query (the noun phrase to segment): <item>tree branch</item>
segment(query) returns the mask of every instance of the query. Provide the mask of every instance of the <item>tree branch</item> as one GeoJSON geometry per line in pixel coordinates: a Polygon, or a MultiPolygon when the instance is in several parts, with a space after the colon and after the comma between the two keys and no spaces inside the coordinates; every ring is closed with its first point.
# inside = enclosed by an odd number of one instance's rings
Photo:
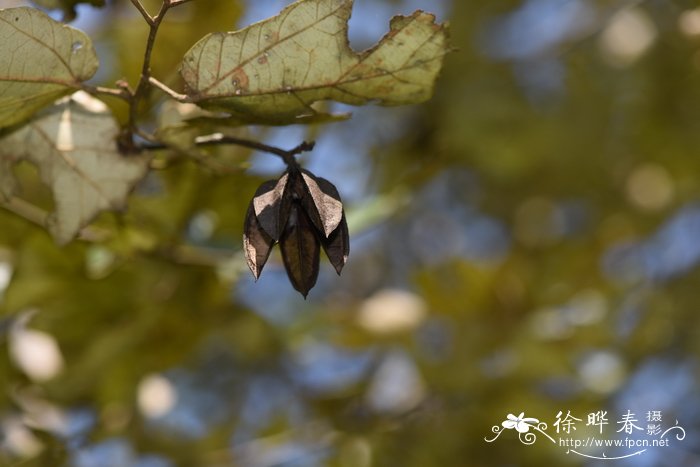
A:
{"type": "MultiPolygon", "coordinates": [[[[135,90],[131,93],[128,122],[125,130],[120,140],[120,147],[127,151],[135,151],[138,149],[133,137],[137,130],[137,123],[139,105],[145,96],[149,85],[151,82],[151,60],[153,51],[159,28],[166,14],[170,8],[184,3],[183,1],[169,0],[162,0],[161,6],[159,11],[155,16],[151,16],[139,0],[131,0],[132,3],[142,15],[149,26],[149,31],[146,43],[140,78],[135,90]]],[[[167,86],[163,85],[159,88],[167,88],[167,86]]]]}
{"type": "Polygon", "coordinates": [[[48,213],[42,209],[28,202],[16,197],[11,197],[9,200],[1,202],[0,206],[6,210],[11,212],[28,221],[43,228],[46,228],[46,220],[48,216],[48,213]]]}
{"type": "Polygon", "coordinates": [[[192,101],[188,95],[182,94],[176,92],[166,85],[155,78],[149,75],[149,83],[160,89],[162,91],[167,94],[171,97],[179,102],[188,103],[192,101]]]}
{"type": "MultiPolygon", "coordinates": [[[[132,152],[168,149],[169,145],[154,140],[154,138],[141,132],[137,125],[138,112],[140,102],[144,99],[149,86],[153,86],[159,89],[178,102],[192,102],[189,96],[178,93],[151,75],[151,58],[159,28],[167,12],[171,8],[187,3],[192,0],[162,0],[160,10],[155,16],[151,16],[139,0],[130,0],[149,25],[149,30],[139,82],[133,91],[124,83],[117,83],[118,89],[102,88],[86,88],[93,92],[106,94],[125,99],[129,104],[129,114],[128,121],[119,139],[119,146],[123,152],[132,152]],[[135,134],[145,139],[148,143],[139,145],[134,139],[135,134]]],[[[304,142],[292,149],[286,150],[255,141],[229,136],[218,133],[213,135],[201,136],[195,139],[195,146],[226,145],[236,145],[276,155],[281,158],[290,168],[298,166],[294,156],[300,153],[313,150],[315,142],[304,142]]]]}
{"type": "MultiPolygon", "coordinates": [[[[233,255],[236,259],[236,263],[244,264],[243,258],[234,255],[241,256],[240,252],[202,247],[184,244],[178,246],[171,251],[157,250],[153,253],[181,264],[215,267],[226,261],[230,261],[233,255]]],[[[0,207],[20,217],[33,224],[45,229],[49,213],[42,209],[20,198],[12,197],[7,201],[0,201],[0,207]]],[[[101,243],[112,237],[112,233],[104,229],[93,226],[85,226],[79,233],[77,240],[89,243],[101,243]]]]}
{"type": "MultiPolygon", "coordinates": [[[[6,201],[0,201],[0,207],[20,217],[33,224],[45,229],[47,225],[47,220],[49,216],[48,212],[39,207],[20,198],[12,197],[6,201]]],[[[78,237],[79,240],[96,243],[106,240],[110,234],[106,230],[90,226],[86,226],[79,232],[78,237]]]]}
{"type": "Polygon", "coordinates": [[[130,102],[132,98],[131,94],[126,90],[122,88],[113,88],[98,86],[93,86],[82,83],[81,89],[89,94],[96,95],[100,94],[114,97],[130,102]]]}
{"type": "Polygon", "coordinates": [[[170,6],[173,7],[181,5],[193,0],[170,0],[170,6]]]}
{"type": "MultiPolygon", "coordinates": [[[[304,141],[292,149],[288,150],[269,145],[256,141],[215,133],[216,134],[202,136],[195,138],[195,146],[235,145],[275,155],[281,158],[288,165],[295,166],[296,164],[294,157],[299,154],[313,150],[315,142],[310,142],[304,141]]],[[[140,149],[148,151],[168,149],[169,145],[162,143],[153,143],[140,146],[140,149]]]]}
{"type": "Polygon", "coordinates": [[[141,14],[149,25],[153,25],[154,20],[141,3],[140,0],[131,0],[131,2],[137,9],[141,14]]]}

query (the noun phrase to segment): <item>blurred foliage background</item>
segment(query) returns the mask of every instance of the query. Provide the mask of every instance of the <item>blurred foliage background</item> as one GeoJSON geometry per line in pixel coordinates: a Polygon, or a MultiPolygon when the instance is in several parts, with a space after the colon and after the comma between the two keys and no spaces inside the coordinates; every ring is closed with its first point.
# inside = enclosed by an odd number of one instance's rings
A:
{"type": "MultiPolygon", "coordinates": [[[[284,170],[276,158],[233,147],[213,149],[194,158],[162,156],[162,164],[135,190],[127,213],[102,215],[91,228],[95,236],[58,248],[43,230],[2,209],[0,219],[0,466],[241,466],[508,466],[579,465],[700,466],[700,322],[697,303],[700,268],[700,6],[689,0],[493,0],[485,1],[357,0],[350,30],[353,47],[363,49],[380,39],[392,15],[423,8],[450,22],[453,47],[432,102],[411,108],[333,108],[354,113],[353,120],[316,127],[252,128],[230,130],[285,148],[308,138],[317,139],[317,150],[303,157],[304,165],[337,185],[348,208],[352,244],[349,263],[339,279],[327,262],[307,302],[289,286],[277,251],[257,284],[252,281],[241,252],[242,217],[257,185],[284,170]],[[677,422],[686,429],[687,438],[624,461],[598,461],[575,455],[540,436],[534,445],[524,446],[510,429],[491,444],[484,441],[509,413],[535,417],[552,427],[559,410],[581,419],[576,436],[587,437],[586,413],[608,411],[605,438],[624,438],[615,422],[630,409],[645,429],[647,411],[662,411],[664,429],[677,422]]],[[[288,1],[197,0],[170,12],[157,43],[153,74],[177,87],[176,68],[182,54],[206,32],[234,29],[277,13],[288,1]]],[[[100,84],[139,77],[146,27],[129,2],[121,0],[98,9],[80,4],[74,25],[91,33],[101,59],[100,84]]],[[[22,167],[23,197],[50,205],[50,197],[31,167],[22,167]]],[[[152,126],[164,100],[154,93],[152,126]]],[[[126,110],[117,102],[108,102],[123,121],[126,110]]],[[[631,452],[624,449],[606,449],[607,457],[631,452]]]]}

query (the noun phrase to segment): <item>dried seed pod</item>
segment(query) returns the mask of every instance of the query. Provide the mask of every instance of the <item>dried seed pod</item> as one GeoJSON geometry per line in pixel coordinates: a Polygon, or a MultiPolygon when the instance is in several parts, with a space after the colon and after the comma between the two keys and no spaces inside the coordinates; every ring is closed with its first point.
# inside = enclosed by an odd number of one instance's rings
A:
{"type": "Polygon", "coordinates": [[[349,250],[348,228],[340,196],[335,186],[327,180],[292,165],[279,179],[264,182],[257,190],[249,206],[244,226],[244,250],[248,265],[257,280],[268,258],[273,244],[279,242],[286,271],[292,285],[306,298],[310,289],[315,285],[319,270],[320,250],[322,246],[338,275],[347,261],[349,250]]]}
{"type": "Polygon", "coordinates": [[[288,221],[283,235],[280,241],[280,246],[285,267],[289,278],[294,288],[306,298],[310,289],[315,285],[319,271],[320,243],[317,233],[304,209],[297,203],[293,203],[288,221]]]}
{"type": "Polygon", "coordinates": [[[290,203],[288,197],[285,197],[285,193],[289,176],[286,172],[277,181],[273,180],[264,182],[258,189],[255,194],[253,200],[254,211],[259,223],[262,228],[273,240],[278,241],[281,236],[284,229],[289,212],[290,203]]]}
{"type": "Polygon", "coordinates": [[[311,172],[302,169],[301,173],[304,184],[306,195],[302,200],[303,205],[314,224],[321,233],[327,238],[338,226],[341,220],[343,212],[343,207],[336,188],[327,180],[315,177],[311,172]]]}
{"type": "Polygon", "coordinates": [[[336,187],[328,180],[317,176],[316,182],[321,191],[326,199],[330,198],[336,201],[340,206],[340,218],[336,227],[327,238],[321,240],[324,250],[339,276],[349,256],[349,233],[340,195],[336,187]]]}
{"type": "Polygon", "coordinates": [[[328,238],[321,241],[323,247],[329,260],[334,267],[338,275],[340,275],[349,255],[349,233],[345,216],[343,213],[340,223],[336,229],[328,238]]]}
{"type": "Polygon", "coordinates": [[[244,225],[244,251],[247,264],[257,281],[267,260],[275,242],[264,230],[259,223],[254,210],[254,200],[251,200],[246,215],[244,225]]]}

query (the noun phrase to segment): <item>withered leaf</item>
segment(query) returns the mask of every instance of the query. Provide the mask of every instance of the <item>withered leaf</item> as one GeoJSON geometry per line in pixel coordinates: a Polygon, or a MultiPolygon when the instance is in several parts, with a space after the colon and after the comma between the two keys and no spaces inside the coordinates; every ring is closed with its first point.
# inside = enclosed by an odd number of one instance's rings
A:
{"type": "Polygon", "coordinates": [[[304,182],[305,190],[308,195],[302,200],[304,207],[312,221],[319,231],[323,233],[324,237],[328,238],[331,234],[338,226],[341,221],[343,213],[343,208],[341,199],[337,190],[333,184],[322,178],[318,178],[306,170],[302,170],[302,177],[304,182]]]}
{"type": "Polygon", "coordinates": [[[448,47],[447,26],[436,23],[433,15],[419,10],[409,16],[397,16],[391,20],[389,31],[376,45],[359,54],[349,47],[348,24],[353,4],[352,0],[299,0],[289,5],[276,16],[234,32],[208,34],[185,54],[180,72],[186,84],[186,92],[194,102],[205,108],[226,111],[250,120],[272,120],[276,122],[298,123],[298,117],[306,118],[318,114],[313,105],[317,101],[332,100],[357,106],[373,101],[383,105],[411,104],[425,101],[430,97],[448,47]]]}
{"type": "Polygon", "coordinates": [[[276,181],[272,180],[264,182],[258,189],[255,194],[252,203],[255,215],[260,226],[274,241],[278,241],[282,234],[286,222],[289,215],[290,204],[291,200],[287,199],[284,194],[288,179],[288,174],[286,173],[276,181]]]}
{"type": "Polygon", "coordinates": [[[244,250],[247,263],[256,280],[258,279],[269,256],[272,248],[275,242],[261,227],[255,214],[254,205],[254,199],[249,205],[245,219],[244,230],[244,250]]]}
{"type": "Polygon", "coordinates": [[[283,259],[288,276],[294,288],[306,298],[310,289],[315,285],[319,270],[320,244],[317,233],[303,208],[297,203],[293,203],[285,231],[280,241],[280,245],[283,259]]]}
{"type": "MultiPolygon", "coordinates": [[[[104,103],[82,91],[61,99],[52,106],[39,112],[29,123],[2,134],[0,142],[0,196],[9,197],[17,187],[11,167],[24,160],[36,166],[42,181],[50,187],[56,208],[47,221],[47,225],[54,239],[60,244],[68,243],[99,214],[107,210],[119,211],[123,209],[130,191],[149,169],[150,157],[138,155],[125,157],[119,152],[116,140],[120,130],[117,120],[104,103]]],[[[0,110],[4,106],[0,100],[0,110]]]]}

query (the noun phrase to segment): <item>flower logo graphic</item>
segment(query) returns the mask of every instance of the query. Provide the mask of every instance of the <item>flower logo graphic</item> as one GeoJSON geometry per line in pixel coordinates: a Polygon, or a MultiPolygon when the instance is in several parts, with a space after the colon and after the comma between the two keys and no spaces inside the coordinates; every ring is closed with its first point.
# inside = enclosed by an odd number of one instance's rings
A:
{"type": "MultiPolygon", "coordinates": [[[[669,447],[667,436],[672,431],[675,435],[676,440],[681,441],[686,438],[686,432],[676,419],[676,424],[662,432],[659,425],[648,425],[656,428],[647,432],[649,438],[621,439],[600,438],[584,435],[580,438],[570,437],[558,437],[558,441],[547,433],[547,423],[531,417],[525,417],[525,413],[521,412],[517,416],[509,412],[502,422],[491,427],[492,437],[484,437],[484,441],[491,444],[504,433],[513,430],[517,433],[517,439],[524,445],[534,445],[540,435],[555,445],[566,446],[566,453],[591,459],[604,460],[618,460],[638,456],[644,453],[651,447],[669,447]],[[613,446],[618,448],[612,457],[604,452],[596,453],[599,449],[613,446]]],[[[635,415],[628,409],[619,424],[630,421],[629,418],[635,415]]],[[[558,434],[562,411],[560,410],[554,425],[558,434]]],[[[581,422],[582,420],[571,415],[567,409],[567,416],[561,421],[572,419],[581,422]]],[[[563,432],[569,435],[575,433],[564,428],[563,432]]],[[[588,414],[588,420],[599,412],[593,412],[588,414]]],[[[651,414],[656,412],[649,411],[647,417],[652,418],[651,414]]],[[[659,415],[657,421],[661,421],[661,415],[659,415]]],[[[588,425],[593,425],[589,420],[588,425]]],[[[571,427],[572,431],[577,428],[571,427]]]]}
{"type": "Polygon", "coordinates": [[[521,442],[526,445],[531,445],[536,441],[537,435],[534,431],[538,432],[548,438],[551,442],[556,444],[556,441],[543,430],[547,430],[547,424],[535,418],[525,417],[525,413],[521,412],[517,417],[510,412],[501,424],[492,426],[491,431],[496,435],[490,439],[485,437],[484,440],[488,442],[493,442],[505,431],[515,429],[518,433],[518,437],[521,442]]]}
{"type": "Polygon", "coordinates": [[[531,427],[535,427],[539,422],[539,420],[535,418],[524,418],[524,412],[521,412],[517,417],[512,414],[507,414],[507,419],[502,422],[502,426],[507,429],[516,429],[520,433],[527,433],[531,427]]]}

